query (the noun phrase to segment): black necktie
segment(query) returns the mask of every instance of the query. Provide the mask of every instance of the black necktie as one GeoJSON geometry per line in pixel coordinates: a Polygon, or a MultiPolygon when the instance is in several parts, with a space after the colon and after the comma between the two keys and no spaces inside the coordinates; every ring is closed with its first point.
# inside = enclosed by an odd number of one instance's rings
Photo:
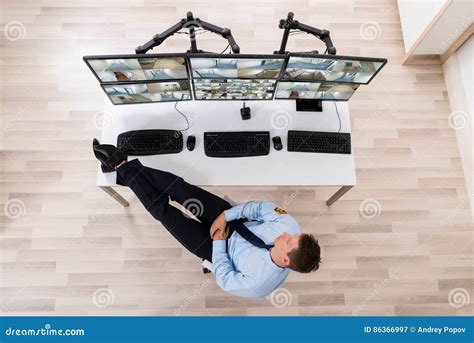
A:
{"type": "Polygon", "coordinates": [[[235,220],[228,223],[230,227],[229,236],[229,238],[232,234],[234,230],[235,231],[250,243],[257,247],[266,249],[267,250],[271,249],[274,245],[268,245],[261,239],[249,230],[244,224],[247,220],[239,219],[241,220],[235,220]]]}

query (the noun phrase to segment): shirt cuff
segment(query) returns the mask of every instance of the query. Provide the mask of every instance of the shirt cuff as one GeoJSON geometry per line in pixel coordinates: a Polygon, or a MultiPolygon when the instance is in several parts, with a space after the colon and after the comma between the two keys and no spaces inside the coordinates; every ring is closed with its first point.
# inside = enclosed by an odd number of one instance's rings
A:
{"type": "Polygon", "coordinates": [[[221,252],[226,253],[226,240],[214,240],[213,243],[213,253],[216,252],[216,253],[221,252]]]}
{"type": "Polygon", "coordinates": [[[235,220],[237,217],[238,210],[237,212],[234,208],[230,208],[230,209],[224,211],[224,214],[227,222],[229,222],[235,220]]]}

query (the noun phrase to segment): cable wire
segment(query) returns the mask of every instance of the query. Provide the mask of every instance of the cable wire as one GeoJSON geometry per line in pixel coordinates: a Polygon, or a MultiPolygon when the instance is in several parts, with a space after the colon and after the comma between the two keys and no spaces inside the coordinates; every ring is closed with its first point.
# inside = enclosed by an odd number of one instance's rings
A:
{"type": "Polygon", "coordinates": [[[342,126],[340,115],[338,111],[337,103],[338,102],[334,101],[334,106],[335,104],[336,111],[338,118],[339,122],[339,126],[338,133],[340,133],[342,126]]]}
{"type": "Polygon", "coordinates": [[[175,110],[182,116],[185,118],[187,125],[187,126],[185,129],[177,130],[183,132],[188,130],[190,127],[189,121],[186,115],[177,108],[178,102],[177,100],[174,105],[175,110]]]}
{"type": "Polygon", "coordinates": [[[220,54],[226,53],[225,52],[230,46],[230,42],[226,47],[220,54]]]}
{"type": "Polygon", "coordinates": [[[291,32],[290,31],[289,35],[296,35],[306,33],[306,32],[298,30],[296,30],[291,32]]]}

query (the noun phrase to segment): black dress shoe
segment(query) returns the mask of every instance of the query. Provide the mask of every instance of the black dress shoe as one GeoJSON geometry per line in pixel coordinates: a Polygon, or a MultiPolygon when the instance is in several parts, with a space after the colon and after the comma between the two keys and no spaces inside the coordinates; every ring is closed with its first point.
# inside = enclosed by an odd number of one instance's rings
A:
{"type": "Polygon", "coordinates": [[[122,161],[127,160],[127,154],[123,151],[110,144],[100,144],[98,140],[94,138],[93,143],[93,150],[96,157],[101,163],[101,168],[104,173],[111,172],[115,171],[115,167],[121,163],[122,161]]]}

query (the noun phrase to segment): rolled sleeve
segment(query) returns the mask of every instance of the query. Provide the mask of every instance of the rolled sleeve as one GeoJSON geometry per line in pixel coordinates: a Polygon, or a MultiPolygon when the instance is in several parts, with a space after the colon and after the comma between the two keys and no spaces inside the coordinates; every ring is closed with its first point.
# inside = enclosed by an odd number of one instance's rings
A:
{"type": "Polygon", "coordinates": [[[214,257],[214,253],[226,253],[226,240],[214,240],[213,243],[213,259],[214,257]]]}
{"type": "Polygon", "coordinates": [[[233,207],[229,209],[224,211],[224,215],[226,219],[227,222],[229,222],[237,219],[239,212],[239,210],[235,207],[233,207]]]}
{"type": "Polygon", "coordinates": [[[277,213],[273,210],[277,207],[273,202],[267,201],[250,201],[238,205],[231,208],[225,211],[224,212],[227,221],[230,221],[244,218],[267,221],[275,219],[277,217],[277,213]]]}

